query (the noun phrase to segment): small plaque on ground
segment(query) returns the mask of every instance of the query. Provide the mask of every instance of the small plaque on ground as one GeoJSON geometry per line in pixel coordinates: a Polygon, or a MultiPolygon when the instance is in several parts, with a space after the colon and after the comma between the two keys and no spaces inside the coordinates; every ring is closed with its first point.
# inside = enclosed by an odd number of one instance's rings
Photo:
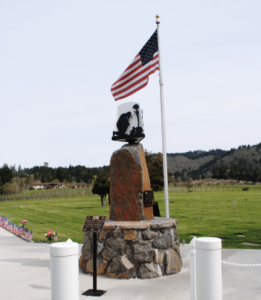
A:
{"type": "Polygon", "coordinates": [[[82,228],[82,232],[98,232],[102,231],[103,227],[105,222],[106,216],[86,216],[86,218],[82,228]]]}
{"type": "Polygon", "coordinates": [[[152,190],[145,190],[144,193],[144,205],[146,206],[150,206],[154,205],[154,195],[152,190]]]}

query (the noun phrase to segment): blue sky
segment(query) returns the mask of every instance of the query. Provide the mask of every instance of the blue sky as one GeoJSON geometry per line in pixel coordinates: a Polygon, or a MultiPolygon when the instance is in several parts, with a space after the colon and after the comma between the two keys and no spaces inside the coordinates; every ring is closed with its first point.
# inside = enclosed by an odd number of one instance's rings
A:
{"type": "Polygon", "coordinates": [[[161,42],[166,122],[167,153],[173,153],[199,149],[206,150],[218,148],[227,149],[241,145],[260,143],[261,79],[261,41],[260,37],[261,19],[261,1],[214,1],[134,1],[65,1],[7,1],[1,0],[0,5],[0,110],[1,114],[0,165],[7,163],[30,167],[48,162],[51,167],[74,165],[99,166],[108,165],[113,151],[121,147],[122,143],[111,141],[117,105],[130,101],[139,103],[143,110],[146,137],[142,143],[148,151],[158,152],[162,151],[161,136],[158,73],[153,74],[147,87],[126,99],[115,102],[110,92],[110,87],[125,69],[155,30],[155,15],[159,14],[161,18],[161,42]]]}

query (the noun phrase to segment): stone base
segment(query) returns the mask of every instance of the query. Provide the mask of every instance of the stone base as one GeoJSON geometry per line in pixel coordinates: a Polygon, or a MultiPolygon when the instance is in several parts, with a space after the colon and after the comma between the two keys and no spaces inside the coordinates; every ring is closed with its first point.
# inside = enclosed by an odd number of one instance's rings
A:
{"type": "MultiPolygon", "coordinates": [[[[180,253],[180,245],[178,237],[178,233],[176,228],[177,220],[155,217],[155,219],[148,221],[130,222],[106,220],[103,230],[99,235],[97,245],[97,274],[115,278],[139,278],[146,279],[159,277],[165,275],[170,275],[178,273],[181,269],[182,263],[180,253]]],[[[84,244],[82,248],[82,255],[79,261],[79,268],[85,273],[92,273],[93,260],[92,247],[92,242],[93,234],[87,231],[84,238],[84,244]]]]}

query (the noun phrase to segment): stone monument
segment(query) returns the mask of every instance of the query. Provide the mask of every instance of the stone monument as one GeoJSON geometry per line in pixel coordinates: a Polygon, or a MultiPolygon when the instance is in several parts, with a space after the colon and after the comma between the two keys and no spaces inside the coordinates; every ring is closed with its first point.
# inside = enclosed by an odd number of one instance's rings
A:
{"type": "MultiPolygon", "coordinates": [[[[145,158],[143,147],[139,142],[145,138],[144,129],[143,116],[138,103],[130,102],[119,105],[112,140],[124,142],[129,142],[112,154],[110,165],[110,176],[111,180],[110,193],[110,219],[105,222],[102,232],[99,235],[97,247],[98,260],[97,263],[97,274],[115,278],[140,278],[144,279],[176,274],[181,270],[182,263],[180,253],[180,245],[176,226],[178,220],[156,217],[153,208],[155,204],[148,171],[145,158]]],[[[92,273],[93,264],[92,257],[92,232],[86,232],[84,238],[84,244],[82,248],[82,256],[80,257],[79,266],[84,273],[92,273]]]]}

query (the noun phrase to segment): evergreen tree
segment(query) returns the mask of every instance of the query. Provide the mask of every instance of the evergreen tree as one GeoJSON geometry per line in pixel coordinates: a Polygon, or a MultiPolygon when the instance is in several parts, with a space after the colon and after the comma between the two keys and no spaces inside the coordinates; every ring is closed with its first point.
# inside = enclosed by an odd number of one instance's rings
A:
{"type": "Polygon", "coordinates": [[[11,182],[14,176],[12,171],[8,166],[7,164],[4,164],[2,168],[0,168],[0,174],[1,180],[3,185],[9,182],[11,182]]]}
{"type": "Polygon", "coordinates": [[[3,182],[2,184],[1,175],[0,177],[0,195],[4,193],[3,182]]]}
{"type": "Polygon", "coordinates": [[[109,192],[110,186],[110,180],[103,168],[100,173],[98,175],[94,183],[93,190],[92,188],[92,193],[95,194],[99,195],[101,198],[101,204],[103,208],[105,205],[105,200],[106,196],[109,192]]]}
{"type": "Polygon", "coordinates": [[[161,153],[157,154],[154,154],[145,150],[145,157],[149,173],[151,186],[152,190],[156,192],[158,191],[162,191],[164,187],[163,168],[163,158],[161,153]]]}
{"type": "Polygon", "coordinates": [[[4,190],[4,185],[7,183],[11,182],[14,176],[12,171],[8,166],[7,164],[4,164],[2,168],[0,168],[0,194],[3,194],[4,190]]]}

